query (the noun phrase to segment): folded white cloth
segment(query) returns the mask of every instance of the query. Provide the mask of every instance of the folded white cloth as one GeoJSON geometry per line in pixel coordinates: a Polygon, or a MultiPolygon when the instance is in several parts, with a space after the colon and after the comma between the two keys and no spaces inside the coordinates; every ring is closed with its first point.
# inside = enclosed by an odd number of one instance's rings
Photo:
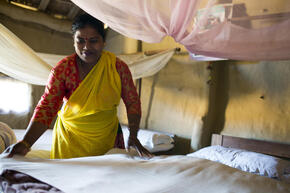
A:
{"type": "Polygon", "coordinates": [[[166,151],[171,150],[174,146],[174,144],[157,144],[159,145],[154,145],[154,147],[152,147],[152,148],[145,145],[143,146],[150,151],[152,153],[166,151]]]}
{"type": "Polygon", "coordinates": [[[9,146],[15,143],[16,143],[16,137],[13,131],[6,123],[0,122],[0,153],[1,153],[9,146]]]}
{"type": "MultiPolygon", "coordinates": [[[[174,146],[174,138],[173,140],[174,134],[172,134],[161,132],[148,130],[140,129],[138,132],[138,138],[141,144],[151,152],[166,151],[172,149],[174,146]]],[[[128,127],[124,126],[122,126],[122,128],[125,144],[128,139],[129,135],[129,131],[128,127]]],[[[126,143],[125,146],[127,145],[126,143]]]]}

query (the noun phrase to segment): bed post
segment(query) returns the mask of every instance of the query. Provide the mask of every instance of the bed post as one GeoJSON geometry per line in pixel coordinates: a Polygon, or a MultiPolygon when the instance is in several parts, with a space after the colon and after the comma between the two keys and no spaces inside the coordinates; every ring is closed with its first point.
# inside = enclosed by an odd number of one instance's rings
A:
{"type": "Polygon", "coordinates": [[[212,134],[211,145],[211,146],[218,145],[222,146],[223,142],[223,136],[218,134],[212,134]]]}

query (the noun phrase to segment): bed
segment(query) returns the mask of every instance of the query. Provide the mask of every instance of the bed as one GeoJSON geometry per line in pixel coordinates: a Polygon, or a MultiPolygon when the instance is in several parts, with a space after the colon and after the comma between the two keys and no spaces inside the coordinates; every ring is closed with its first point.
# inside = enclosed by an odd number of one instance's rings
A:
{"type": "MultiPolygon", "coordinates": [[[[164,156],[156,156],[150,159],[144,159],[132,154],[119,150],[113,149],[104,156],[77,158],[62,160],[55,160],[43,159],[35,157],[16,157],[12,159],[8,159],[2,158],[0,162],[2,188],[13,187],[13,183],[4,178],[9,175],[9,171],[12,176],[14,171],[19,175],[25,175],[31,182],[22,182],[22,189],[26,183],[36,182],[35,188],[42,185],[47,188],[41,192],[65,192],[69,193],[108,192],[144,193],[161,192],[200,192],[204,193],[211,192],[228,193],[232,192],[239,193],[257,193],[261,192],[286,193],[290,192],[290,184],[280,180],[258,175],[225,165],[217,161],[213,161],[190,154],[186,155],[164,156]]],[[[225,145],[227,140],[225,136],[214,136],[212,147],[225,145]],[[222,140],[218,146],[216,137],[222,140]]],[[[248,140],[241,142],[240,138],[232,138],[231,144],[238,144],[239,145],[250,142],[248,140]]],[[[286,149],[282,149],[280,156],[288,155],[289,145],[284,144],[286,149]]],[[[268,142],[262,142],[263,146],[268,142]]],[[[193,153],[198,153],[199,151],[193,153]]]]}
{"type": "MultiPolygon", "coordinates": [[[[142,145],[150,151],[151,153],[156,154],[161,154],[173,149],[174,147],[175,139],[175,135],[171,133],[165,132],[156,131],[145,129],[140,129],[138,133],[138,137],[142,145]]],[[[48,156],[42,158],[49,158],[49,152],[51,148],[52,138],[52,130],[48,129],[36,142],[32,147],[32,150],[34,150],[33,155],[36,151],[40,153],[45,154],[48,156]]],[[[25,130],[21,129],[12,129],[15,134],[17,141],[21,140],[25,133],[25,130]]],[[[125,125],[121,125],[122,130],[125,142],[128,139],[129,135],[129,130],[127,126],[125,125]]]]}

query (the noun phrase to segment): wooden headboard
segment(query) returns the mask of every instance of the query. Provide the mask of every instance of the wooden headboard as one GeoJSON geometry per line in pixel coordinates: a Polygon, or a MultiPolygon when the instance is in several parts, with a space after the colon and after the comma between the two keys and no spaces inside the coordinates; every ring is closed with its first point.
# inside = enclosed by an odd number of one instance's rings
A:
{"type": "Polygon", "coordinates": [[[213,134],[212,137],[211,145],[220,145],[224,147],[229,147],[233,148],[244,149],[250,151],[266,154],[284,158],[290,158],[290,144],[286,144],[274,142],[272,142],[257,140],[242,138],[223,135],[215,134],[213,134]]]}

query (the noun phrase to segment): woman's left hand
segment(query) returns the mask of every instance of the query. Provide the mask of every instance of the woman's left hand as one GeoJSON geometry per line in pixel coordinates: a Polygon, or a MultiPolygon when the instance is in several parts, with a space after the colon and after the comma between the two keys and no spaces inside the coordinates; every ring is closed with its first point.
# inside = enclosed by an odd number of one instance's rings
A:
{"type": "Polygon", "coordinates": [[[143,146],[135,135],[130,135],[128,140],[128,144],[127,148],[129,148],[126,150],[129,150],[131,146],[132,147],[138,152],[139,156],[144,157],[148,157],[150,158],[154,156],[145,148],[143,146]]]}

